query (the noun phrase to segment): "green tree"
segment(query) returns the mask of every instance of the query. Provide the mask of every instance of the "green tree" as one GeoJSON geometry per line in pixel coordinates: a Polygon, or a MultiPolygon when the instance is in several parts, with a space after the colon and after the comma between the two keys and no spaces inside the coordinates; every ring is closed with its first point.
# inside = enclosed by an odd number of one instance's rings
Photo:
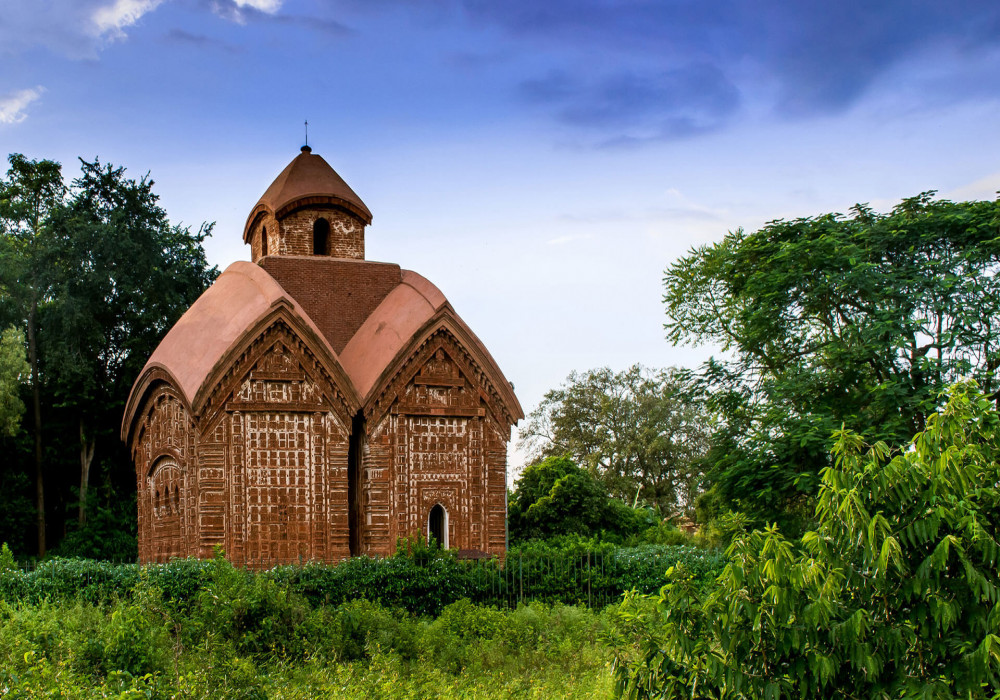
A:
{"type": "Polygon", "coordinates": [[[23,332],[15,328],[7,328],[0,336],[0,432],[12,436],[18,432],[25,407],[20,397],[21,384],[31,371],[25,357],[23,332]]]}
{"type": "Polygon", "coordinates": [[[196,234],[186,227],[171,226],[152,189],[153,181],[146,176],[138,180],[125,177],[123,168],[81,160],[82,175],[73,181],[68,205],[54,213],[52,227],[59,240],[65,274],[58,280],[45,346],[54,397],[78,428],[79,442],[78,523],[85,524],[89,475],[99,439],[104,442],[105,451],[118,449],[118,425],[130,387],[161,337],[217,276],[217,270],[208,266],[202,245],[213,226],[204,224],[196,234]]]}
{"type": "Polygon", "coordinates": [[[811,511],[821,469],[830,464],[831,435],[844,424],[870,440],[899,444],[924,426],[925,417],[934,412],[941,390],[963,376],[973,376],[993,399],[1000,397],[1000,323],[1000,201],[955,203],[923,194],[903,201],[886,215],[858,204],[847,217],[838,214],[770,223],[752,235],[737,230],[718,243],[697,248],[666,270],[666,337],[675,343],[716,343],[729,359],[708,362],[699,378],[711,391],[711,407],[723,419],[712,440],[710,480],[719,502],[768,520],[811,511]]]}
{"type": "MultiPolygon", "coordinates": [[[[7,179],[0,182],[0,321],[25,327],[31,373],[39,555],[46,551],[46,518],[56,516],[58,530],[65,530],[61,519],[73,503],[80,528],[88,513],[87,494],[94,464],[101,468],[108,503],[129,503],[135,490],[129,455],[117,437],[122,410],[132,383],[161,337],[218,274],[207,263],[202,245],[212,228],[204,225],[196,234],[184,227],[170,225],[147,176],[137,180],[126,177],[122,168],[81,160],[81,175],[66,188],[59,165],[50,161],[30,161],[14,153],[7,179]],[[45,475],[56,480],[55,503],[47,506],[44,496],[45,475]],[[78,483],[75,498],[71,484],[78,483]]],[[[118,509],[102,507],[101,514],[116,513],[118,509]]],[[[102,517],[102,528],[107,529],[107,517],[102,517]]]]}
{"type": "Polygon", "coordinates": [[[604,368],[570,374],[563,386],[547,393],[521,432],[520,443],[536,460],[551,456],[568,455],[600,479],[608,493],[631,505],[642,503],[658,508],[665,515],[688,509],[699,488],[702,457],[706,450],[710,424],[701,399],[691,389],[685,373],[675,370],[654,371],[635,365],[620,373],[604,368]]]}
{"type": "Polygon", "coordinates": [[[515,484],[508,508],[508,523],[510,539],[513,543],[562,535],[601,536],[623,537],[635,533],[649,523],[621,501],[610,497],[601,483],[567,457],[549,457],[539,463],[527,467],[515,484]]]}
{"type": "Polygon", "coordinates": [[[51,300],[51,290],[57,268],[48,222],[51,213],[63,204],[66,192],[59,163],[46,160],[32,161],[19,154],[12,154],[6,180],[0,180],[0,286],[3,292],[2,302],[10,309],[6,312],[25,327],[31,375],[32,428],[33,429],[37,544],[39,555],[45,554],[46,546],[45,490],[42,435],[41,379],[38,335],[40,315],[51,300]]]}

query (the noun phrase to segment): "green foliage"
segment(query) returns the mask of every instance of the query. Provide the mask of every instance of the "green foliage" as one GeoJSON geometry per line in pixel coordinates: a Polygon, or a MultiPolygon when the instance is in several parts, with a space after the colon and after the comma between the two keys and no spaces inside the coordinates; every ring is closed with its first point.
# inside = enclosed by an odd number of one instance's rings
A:
{"type": "Polygon", "coordinates": [[[137,510],[134,493],[127,496],[117,492],[110,482],[106,481],[100,488],[91,491],[86,503],[86,520],[84,524],[72,523],[63,539],[51,553],[63,557],[78,557],[115,562],[135,562],[138,557],[137,536],[138,524],[136,516],[137,510]]]}
{"type": "Polygon", "coordinates": [[[509,503],[508,524],[510,539],[514,543],[532,539],[574,534],[584,536],[596,534],[619,539],[638,532],[647,524],[645,512],[636,512],[617,499],[609,497],[603,484],[579,467],[569,457],[550,457],[537,464],[526,467],[517,481],[509,503]]]}
{"type": "Polygon", "coordinates": [[[695,249],[668,268],[664,281],[668,339],[675,343],[713,343],[733,359],[709,361],[699,377],[711,394],[711,409],[723,419],[712,440],[710,480],[718,498],[713,512],[722,513],[730,508],[754,514],[759,522],[776,520],[801,527],[810,523],[822,469],[830,465],[831,435],[843,425],[862,434],[867,441],[900,444],[923,428],[945,386],[966,375],[975,378],[988,394],[1000,389],[1000,328],[993,321],[1000,311],[1000,202],[954,202],[933,199],[930,192],[902,201],[887,215],[858,204],[847,217],[836,214],[770,223],[752,235],[737,230],[720,242],[695,249]]]}
{"type": "Polygon", "coordinates": [[[521,447],[530,451],[535,462],[547,457],[568,456],[600,480],[606,492],[626,504],[642,503],[655,508],[665,515],[689,510],[699,489],[702,468],[701,460],[707,447],[708,421],[701,397],[694,391],[685,372],[673,369],[656,371],[635,365],[620,373],[605,368],[570,374],[562,388],[548,391],[521,431],[521,447]]]}
{"type": "MultiPolygon", "coordinates": [[[[608,651],[600,640],[607,630],[609,618],[581,608],[535,604],[506,611],[459,601],[447,607],[438,619],[420,618],[364,600],[312,611],[323,619],[275,633],[271,651],[241,651],[242,641],[204,623],[208,610],[179,613],[164,607],[155,587],[143,581],[134,601],[113,601],[98,605],[78,601],[11,605],[0,601],[0,691],[7,697],[139,698],[410,698],[608,697],[608,651]],[[299,656],[281,656],[272,649],[302,648],[299,656]]],[[[244,594],[243,583],[228,580],[232,572],[214,565],[210,574],[221,605],[228,608],[235,604],[223,592],[244,594]]]]}
{"type": "Polygon", "coordinates": [[[17,568],[16,562],[11,551],[6,543],[3,543],[0,547],[0,572],[15,572],[17,568]]]}
{"type": "MultiPolygon", "coordinates": [[[[148,177],[129,179],[122,168],[81,160],[81,175],[67,188],[58,162],[32,161],[13,153],[6,178],[0,180],[0,328],[23,327],[30,377],[31,408],[25,417],[33,445],[14,443],[0,471],[0,511],[4,512],[0,532],[19,551],[24,551],[25,533],[33,524],[37,530],[37,553],[42,555],[48,546],[46,535],[74,530],[65,526],[70,517],[78,521],[77,536],[62,549],[63,553],[124,557],[135,544],[121,541],[131,533],[115,526],[117,508],[130,502],[136,486],[130,456],[118,436],[123,407],[132,383],[161,337],[215,277],[218,271],[207,264],[203,244],[212,226],[203,226],[196,232],[170,224],[148,177]],[[86,503],[90,481],[106,485],[102,507],[95,511],[86,503]],[[24,507],[25,492],[38,495],[34,513],[24,507]],[[87,516],[95,515],[102,521],[87,530],[87,516]],[[27,480],[37,489],[25,489],[27,480]]],[[[9,399],[6,385],[0,388],[0,404],[9,399]]],[[[1,352],[0,369],[10,354],[1,352]]]]}
{"type": "MultiPolygon", "coordinates": [[[[461,561],[450,555],[420,560],[402,556],[385,559],[355,558],[334,566],[316,564],[285,566],[257,573],[236,569],[223,559],[211,561],[183,560],[141,567],[133,564],[119,565],[83,559],[47,559],[32,570],[0,567],[0,599],[12,603],[79,600],[97,604],[119,599],[130,599],[149,587],[158,591],[160,605],[172,615],[182,613],[204,621],[206,628],[225,631],[227,635],[247,634],[246,643],[259,653],[271,653],[269,633],[276,629],[306,628],[316,623],[310,612],[324,606],[337,606],[361,598],[419,615],[438,615],[445,607],[463,598],[482,604],[509,606],[523,600],[601,606],[618,601],[624,591],[635,589],[649,594],[663,585],[663,572],[681,561],[702,580],[710,579],[723,566],[720,552],[692,546],[646,545],[627,547],[572,536],[553,540],[534,540],[511,549],[504,564],[494,561],[461,561]],[[215,599],[239,599],[230,606],[212,610],[215,599]]],[[[273,654],[297,654],[302,650],[279,648],[273,654]]]]}
{"type": "Polygon", "coordinates": [[[792,542],[774,526],[735,537],[727,552],[728,563],[712,587],[698,586],[686,566],[673,567],[653,609],[644,600],[632,598],[621,609],[625,630],[647,634],[635,647],[622,647],[616,672],[620,693],[629,698],[692,696],[711,698],[993,698],[1000,688],[1000,416],[972,382],[955,385],[946,406],[926,419],[926,428],[900,453],[879,443],[866,449],[863,437],[846,429],[837,433],[834,465],[823,472],[817,511],[818,527],[792,542]]]}
{"type": "Polygon", "coordinates": [[[30,369],[25,358],[24,341],[24,334],[16,328],[6,328],[0,335],[0,433],[13,437],[20,429],[20,423],[25,407],[20,397],[21,386],[27,379],[30,369]]]}

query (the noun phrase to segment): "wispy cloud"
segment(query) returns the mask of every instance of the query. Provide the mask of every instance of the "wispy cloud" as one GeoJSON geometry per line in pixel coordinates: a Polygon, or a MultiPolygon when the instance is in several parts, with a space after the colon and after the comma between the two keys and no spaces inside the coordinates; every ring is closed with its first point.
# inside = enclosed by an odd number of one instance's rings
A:
{"type": "Polygon", "coordinates": [[[627,145],[636,141],[673,139],[716,129],[727,121],[738,109],[740,102],[739,91],[718,68],[710,64],[698,63],[658,72],[622,70],[596,77],[575,75],[565,72],[554,72],[544,78],[526,81],[521,84],[520,93],[527,101],[552,109],[558,119],[566,124],[600,132],[602,145],[627,145]]]}
{"type": "Polygon", "coordinates": [[[259,16],[270,16],[276,14],[281,7],[283,0],[210,0],[209,6],[216,15],[225,19],[244,25],[248,19],[253,19],[259,16]]]}
{"type": "Polygon", "coordinates": [[[104,45],[112,41],[125,39],[127,30],[167,0],[32,0],[28,2],[0,0],[0,54],[17,54],[36,47],[44,47],[55,53],[77,59],[95,59],[104,45]]]}
{"type": "Polygon", "coordinates": [[[354,30],[339,21],[324,17],[308,15],[290,14],[279,12],[285,0],[209,0],[208,5],[214,14],[225,19],[242,25],[252,22],[266,22],[275,25],[293,26],[335,36],[349,36],[355,34],[354,30]]]}
{"type": "Polygon", "coordinates": [[[167,42],[177,43],[199,48],[212,48],[221,50],[231,53],[238,53],[242,51],[242,47],[211,37],[205,35],[188,32],[180,29],[175,28],[166,33],[165,38],[167,42]]]}
{"type": "Polygon", "coordinates": [[[857,3],[720,0],[693,2],[686,0],[430,0],[340,0],[360,11],[381,12],[390,4],[402,10],[491,31],[504,31],[511,45],[535,60],[524,62],[519,94],[549,106],[548,115],[574,130],[589,129],[595,145],[621,145],[687,137],[731,124],[735,101],[759,113],[790,119],[825,117],[852,109],[863,100],[891,97],[909,88],[916,107],[933,104],[942,91],[934,85],[913,85],[911,80],[885,80],[902,67],[906,77],[923,73],[910,65],[916,57],[950,51],[961,59],[944,67],[951,102],[1000,95],[1000,82],[994,79],[996,61],[981,61],[982,75],[967,75],[968,56],[1000,51],[1000,3],[981,0],[883,0],[857,3]]]}
{"type": "Polygon", "coordinates": [[[546,243],[551,246],[561,246],[576,242],[592,239],[595,237],[591,234],[566,234],[547,240],[546,243]]]}
{"type": "Polygon", "coordinates": [[[958,187],[948,192],[944,193],[948,198],[955,200],[963,200],[982,199],[993,200],[1000,196],[1000,170],[977,180],[958,187]]]}
{"type": "MultiPolygon", "coordinates": [[[[172,0],[0,0],[0,55],[14,55],[38,46],[75,59],[95,59],[107,43],[127,39],[131,29],[158,8],[172,0]]],[[[204,12],[211,12],[225,19],[242,24],[249,19],[268,19],[290,23],[300,21],[305,25],[307,19],[284,16],[280,12],[285,0],[188,0],[187,4],[204,12]]],[[[314,29],[328,32],[349,30],[333,21],[318,19],[314,29]]],[[[201,35],[187,32],[188,38],[201,35]]]]}
{"type": "Polygon", "coordinates": [[[135,24],[144,15],[153,10],[163,2],[163,0],[115,0],[111,4],[98,7],[93,12],[91,16],[92,25],[97,36],[117,39],[125,36],[124,29],[135,24]]]}
{"type": "Polygon", "coordinates": [[[15,124],[25,120],[27,107],[39,99],[44,91],[44,87],[38,87],[20,90],[15,92],[0,96],[0,124],[15,124]]]}
{"type": "Polygon", "coordinates": [[[284,0],[234,0],[237,5],[244,8],[249,7],[270,14],[276,13],[282,6],[284,0]]]}

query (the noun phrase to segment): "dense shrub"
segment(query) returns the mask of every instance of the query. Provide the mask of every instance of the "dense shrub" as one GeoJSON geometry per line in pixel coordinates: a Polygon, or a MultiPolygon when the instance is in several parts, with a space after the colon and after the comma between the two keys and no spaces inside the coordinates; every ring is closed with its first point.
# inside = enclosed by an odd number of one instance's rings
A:
{"type": "MultiPolygon", "coordinates": [[[[422,548],[384,559],[356,557],[334,566],[315,563],[281,566],[258,573],[232,567],[220,554],[215,560],[176,560],[166,564],[120,565],[81,559],[52,559],[41,562],[35,570],[23,571],[0,560],[0,600],[36,603],[45,600],[79,600],[96,603],[131,598],[139,591],[158,590],[159,605],[173,613],[202,612],[206,625],[244,635],[249,646],[267,647],[271,628],[252,629],[250,620],[261,619],[271,626],[285,629],[303,624],[309,611],[324,605],[339,605],[358,598],[373,601],[390,608],[401,608],[417,615],[438,615],[449,604],[465,598],[475,603],[511,607],[528,600],[600,606],[618,601],[623,592],[634,589],[647,594],[660,589],[667,569],[681,562],[702,583],[720,572],[723,562],[719,552],[690,546],[650,545],[622,547],[608,542],[571,537],[529,541],[511,549],[502,565],[498,560],[460,561],[451,552],[422,548]],[[211,612],[216,600],[239,599],[239,603],[211,612]]],[[[275,653],[296,653],[283,647],[275,653]]]]}
{"type": "MultiPolygon", "coordinates": [[[[232,611],[240,604],[229,595],[258,595],[223,568],[210,577],[204,591],[212,591],[222,609],[213,619],[216,625],[204,624],[213,614],[195,604],[190,613],[169,614],[153,589],[139,591],[133,600],[96,605],[82,601],[0,604],[0,692],[4,697],[231,698],[249,699],[334,697],[383,698],[416,697],[607,697],[609,653],[601,641],[609,616],[581,608],[535,603],[510,611],[459,601],[446,607],[439,618],[420,617],[364,600],[316,609],[295,626],[273,626],[268,644],[258,645],[265,621],[256,627],[256,642],[246,645],[232,635],[237,629],[232,611]],[[274,650],[298,648],[301,655],[282,655],[274,650]]],[[[283,606],[266,605],[263,610],[267,618],[281,617],[283,606]]],[[[273,580],[260,589],[267,593],[273,580]]]]}
{"type": "Polygon", "coordinates": [[[727,551],[725,568],[712,587],[699,586],[686,566],[675,567],[651,611],[649,601],[623,604],[623,621],[641,645],[619,655],[617,675],[621,691],[629,698],[692,697],[779,700],[783,698],[964,698],[971,700],[1000,697],[1000,412],[971,382],[954,386],[948,404],[927,419],[926,427],[904,450],[890,450],[884,443],[868,447],[859,435],[846,430],[838,432],[833,466],[824,470],[816,514],[819,527],[795,540],[786,539],[776,526],[736,536],[727,551]]]}
{"type": "Polygon", "coordinates": [[[651,511],[631,508],[621,501],[609,496],[604,485],[588,471],[579,467],[569,456],[547,458],[524,469],[516,483],[511,497],[508,511],[509,533],[512,542],[566,535],[584,535],[595,533],[621,542],[624,538],[638,534],[655,523],[655,516],[650,520],[651,511]]]}

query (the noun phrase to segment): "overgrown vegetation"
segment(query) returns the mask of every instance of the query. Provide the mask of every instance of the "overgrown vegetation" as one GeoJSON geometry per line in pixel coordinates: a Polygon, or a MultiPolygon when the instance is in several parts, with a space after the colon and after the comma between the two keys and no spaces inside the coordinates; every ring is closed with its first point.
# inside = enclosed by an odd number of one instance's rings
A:
{"type": "Polygon", "coordinates": [[[361,599],[337,606],[311,607],[306,600],[264,577],[248,580],[223,567],[212,571],[206,587],[192,600],[178,601],[149,581],[141,581],[127,598],[98,603],[72,599],[34,604],[0,602],[0,693],[7,697],[140,698],[435,698],[610,698],[609,650],[602,641],[610,616],[571,606],[532,604],[505,611],[460,600],[445,607],[436,618],[422,617],[361,599]]]}
{"type": "Polygon", "coordinates": [[[131,598],[142,584],[155,587],[180,606],[191,607],[213,585],[224,579],[231,591],[270,585],[304,600],[309,606],[338,605],[361,598],[419,615],[437,615],[449,604],[464,598],[483,604],[513,606],[522,601],[600,606],[618,601],[624,591],[655,592],[664,582],[664,570],[681,563],[705,582],[721,571],[722,559],[718,552],[687,546],[646,545],[628,548],[578,539],[533,543],[509,552],[505,566],[493,561],[482,562],[458,561],[452,553],[426,550],[384,559],[357,557],[337,565],[311,564],[279,567],[256,573],[232,567],[222,556],[212,561],[184,560],[144,567],[81,559],[49,559],[28,572],[0,562],[0,599],[31,604],[79,599],[96,605],[131,598]]]}
{"type": "Polygon", "coordinates": [[[538,599],[518,604],[501,597],[497,606],[474,600],[492,595],[483,575],[498,576],[499,568],[459,561],[447,552],[414,546],[408,554],[381,560],[357,558],[336,566],[287,566],[256,573],[233,567],[221,554],[211,561],[185,560],[143,567],[85,560],[48,560],[29,572],[20,568],[5,545],[0,551],[0,693],[13,697],[284,698],[336,697],[609,698],[612,693],[611,661],[615,603],[603,609],[557,602],[585,597],[589,586],[612,585],[616,589],[656,590],[667,567],[682,564],[707,584],[720,569],[721,557],[698,548],[652,546],[625,548],[575,541],[561,544],[534,542],[534,550],[514,553],[519,565],[533,556],[547,565],[536,569],[531,584],[538,599]],[[600,557],[609,564],[603,579],[573,579],[564,567],[600,557]]]}
{"type": "Polygon", "coordinates": [[[727,551],[727,564],[715,584],[701,588],[683,564],[668,571],[669,580],[656,599],[631,597],[620,611],[627,630],[621,641],[634,643],[638,656],[619,655],[616,676],[620,691],[628,698],[694,697],[723,699],[846,698],[996,698],[1000,689],[1000,414],[971,381],[955,386],[945,407],[926,418],[926,428],[899,452],[880,442],[868,448],[859,434],[844,429],[837,434],[833,465],[823,471],[817,510],[818,528],[790,541],[774,526],[736,536],[727,551]]]}

